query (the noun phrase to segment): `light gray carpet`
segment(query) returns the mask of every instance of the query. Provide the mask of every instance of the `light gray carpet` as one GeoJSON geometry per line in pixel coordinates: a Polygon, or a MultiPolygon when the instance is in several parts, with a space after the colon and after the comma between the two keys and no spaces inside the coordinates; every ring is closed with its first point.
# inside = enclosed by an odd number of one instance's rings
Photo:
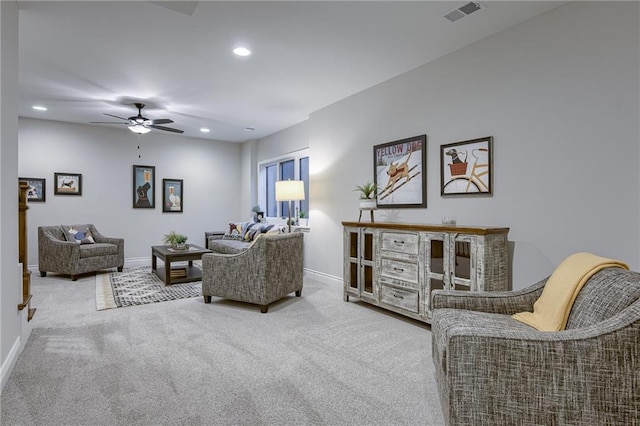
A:
{"type": "Polygon", "coordinates": [[[43,279],[33,272],[33,306],[37,308],[32,335],[1,396],[1,425],[419,425],[443,425],[431,357],[431,334],[428,326],[355,302],[343,303],[341,287],[306,278],[301,299],[291,296],[270,306],[269,313],[261,314],[255,306],[213,298],[213,303],[205,305],[201,297],[102,311],[95,311],[94,276],[88,275],[75,282],[53,274],[43,279]]]}

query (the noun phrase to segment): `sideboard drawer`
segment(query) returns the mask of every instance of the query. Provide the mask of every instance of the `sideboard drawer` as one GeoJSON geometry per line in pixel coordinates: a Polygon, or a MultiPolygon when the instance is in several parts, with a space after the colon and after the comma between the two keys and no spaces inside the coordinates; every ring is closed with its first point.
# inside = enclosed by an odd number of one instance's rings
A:
{"type": "Polygon", "coordinates": [[[381,302],[390,305],[395,306],[414,313],[419,313],[419,293],[416,291],[388,286],[383,284],[381,287],[381,302]]]}
{"type": "Polygon", "coordinates": [[[383,276],[395,279],[417,283],[418,281],[418,265],[417,263],[401,261],[396,259],[382,258],[381,261],[380,275],[383,276]]]}
{"type": "Polygon", "coordinates": [[[398,252],[399,253],[417,255],[418,253],[419,241],[419,237],[417,233],[382,232],[381,237],[381,249],[384,251],[398,252]]]}

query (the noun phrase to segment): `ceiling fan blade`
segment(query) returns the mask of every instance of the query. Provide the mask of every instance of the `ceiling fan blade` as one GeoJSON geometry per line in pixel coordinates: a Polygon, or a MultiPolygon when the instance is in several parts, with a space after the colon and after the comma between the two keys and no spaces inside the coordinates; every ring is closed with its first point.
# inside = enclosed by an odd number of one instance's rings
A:
{"type": "Polygon", "coordinates": [[[173,120],[169,119],[157,119],[153,120],[149,120],[150,123],[148,123],[154,125],[161,124],[168,124],[173,123],[173,120]]]}
{"type": "Polygon", "coordinates": [[[123,125],[127,125],[130,123],[113,122],[90,122],[90,124],[116,124],[123,125]]]}
{"type": "Polygon", "coordinates": [[[127,121],[129,119],[121,117],[106,113],[102,113],[105,115],[109,116],[123,120],[127,121]]]}
{"type": "Polygon", "coordinates": [[[159,130],[167,131],[177,133],[184,133],[184,131],[182,130],[171,128],[163,126],[160,126],[152,124],[145,127],[147,127],[159,130]]]}

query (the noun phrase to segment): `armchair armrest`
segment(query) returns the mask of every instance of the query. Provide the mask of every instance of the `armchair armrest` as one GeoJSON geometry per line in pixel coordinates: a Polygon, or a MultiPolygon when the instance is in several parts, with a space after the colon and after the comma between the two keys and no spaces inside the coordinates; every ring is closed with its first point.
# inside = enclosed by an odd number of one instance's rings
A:
{"type": "Polygon", "coordinates": [[[548,277],[531,286],[517,291],[476,292],[472,292],[456,290],[435,290],[432,294],[433,299],[432,302],[433,309],[445,308],[460,309],[482,312],[494,313],[510,315],[518,312],[527,311],[532,311],[534,302],[539,298],[546,282],[548,277]]]}
{"type": "Polygon", "coordinates": [[[80,245],[73,242],[63,241],[53,236],[46,230],[39,229],[39,254],[39,267],[41,272],[45,272],[49,270],[54,271],[59,271],[70,274],[73,270],[80,258],[80,245]]]}

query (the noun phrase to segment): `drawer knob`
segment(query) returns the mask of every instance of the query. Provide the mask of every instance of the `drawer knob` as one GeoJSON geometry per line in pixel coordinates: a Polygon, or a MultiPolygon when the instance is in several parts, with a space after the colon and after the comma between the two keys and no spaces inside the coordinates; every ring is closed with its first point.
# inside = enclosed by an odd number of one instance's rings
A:
{"type": "Polygon", "coordinates": [[[398,295],[394,293],[393,295],[395,297],[393,298],[404,299],[403,296],[399,295],[398,295]]]}
{"type": "Polygon", "coordinates": [[[396,271],[400,272],[404,272],[404,270],[405,269],[401,268],[394,267],[393,269],[396,271]]]}
{"type": "Polygon", "coordinates": [[[403,244],[406,243],[402,240],[394,240],[394,243],[397,244],[403,244]]]}

